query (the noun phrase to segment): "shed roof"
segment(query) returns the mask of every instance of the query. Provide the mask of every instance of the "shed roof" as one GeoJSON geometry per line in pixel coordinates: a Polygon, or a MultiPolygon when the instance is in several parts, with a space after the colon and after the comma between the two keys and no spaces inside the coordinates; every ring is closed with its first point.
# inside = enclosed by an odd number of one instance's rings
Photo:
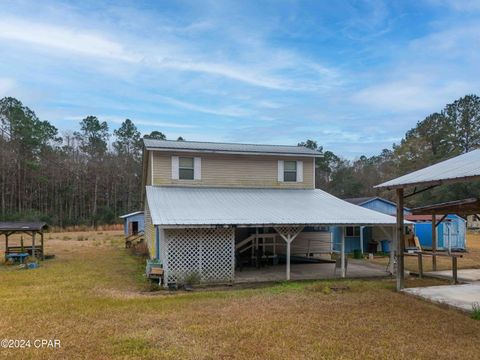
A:
{"type": "Polygon", "coordinates": [[[134,212],[126,214],[119,216],[119,218],[124,219],[124,218],[128,218],[136,215],[142,214],[145,212],[143,211],[138,211],[134,212]]]}
{"type": "Polygon", "coordinates": [[[375,186],[377,188],[386,188],[390,189],[421,185],[439,185],[443,183],[449,183],[469,179],[480,178],[480,149],[477,149],[419,170],[391,180],[375,186]]]}
{"type": "Polygon", "coordinates": [[[391,216],[351,204],[321,190],[279,189],[216,188],[170,187],[146,186],[147,199],[153,223],[164,227],[203,226],[222,226],[226,225],[245,226],[301,225],[395,225],[396,219],[391,216]]]}
{"type": "Polygon", "coordinates": [[[302,146],[276,145],[242,144],[238,143],[227,143],[207,142],[185,141],[159,140],[153,139],[143,139],[146,149],[151,150],[168,151],[199,152],[221,153],[242,154],[269,155],[305,156],[306,157],[318,157],[323,155],[319,152],[302,146]]]}
{"type": "Polygon", "coordinates": [[[18,221],[14,221],[10,222],[0,222],[0,231],[40,231],[44,230],[47,226],[48,225],[44,222],[38,222],[18,221]]]}

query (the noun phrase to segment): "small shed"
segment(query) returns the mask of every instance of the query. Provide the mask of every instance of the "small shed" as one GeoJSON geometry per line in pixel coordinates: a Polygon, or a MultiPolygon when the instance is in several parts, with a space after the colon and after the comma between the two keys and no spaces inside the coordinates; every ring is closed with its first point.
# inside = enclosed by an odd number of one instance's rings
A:
{"type": "Polygon", "coordinates": [[[144,211],[137,211],[131,213],[120,216],[120,217],[124,222],[124,233],[125,237],[131,236],[133,235],[137,235],[144,232],[144,211]]]}

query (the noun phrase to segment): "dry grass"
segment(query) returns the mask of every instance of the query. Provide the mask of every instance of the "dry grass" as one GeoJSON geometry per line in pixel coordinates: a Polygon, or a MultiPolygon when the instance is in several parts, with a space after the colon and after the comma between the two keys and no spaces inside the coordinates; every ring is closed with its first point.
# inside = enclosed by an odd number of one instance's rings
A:
{"type": "MultiPolygon", "coordinates": [[[[467,244],[468,252],[462,255],[464,256],[458,259],[458,268],[480,268],[480,233],[469,232],[467,235],[467,244]]],[[[418,271],[418,261],[416,256],[405,256],[405,269],[412,271],[418,271]]],[[[451,258],[447,257],[437,257],[437,270],[448,270],[452,268],[451,258]]],[[[432,271],[432,257],[425,256],[423,262],[424,271],[432,271]]],[[[386,256],[373,259],[372,262],[386,266],[388,259],[386,256]]]]}
{"type": "MultiPolygon", "coordinates": [[[[60,349],[0,350],[0,358],[83,358],[100,359],[115,358],[128,359],[175,358],[204,359],[223,358],[246,359],[275,359],[279,358],[304,359],[373,358],[476,359],[480,357],[480,323],[459,312],[432,304],[395,292],[393,280],[359,281],[337,281],[334,287],[341,291],[332,291],[328,281],[286,283],[253,289],[213,290],[174,294],[145,292],[146,284],[142,277],[143,262],[127,253],[118,233],[84,234],[90,240],[76,241],[77,233],[69,240],[63,240],[63,233],[49,240],[47,249],[57,255],[56,259],[44,262],[40,269],[26,271],[0,265],[0,338],[58,338],[63,343],[60,349]]],[[[439,284],[440,280],[421,280],[409,279],[408,286],[439,284]]]]}

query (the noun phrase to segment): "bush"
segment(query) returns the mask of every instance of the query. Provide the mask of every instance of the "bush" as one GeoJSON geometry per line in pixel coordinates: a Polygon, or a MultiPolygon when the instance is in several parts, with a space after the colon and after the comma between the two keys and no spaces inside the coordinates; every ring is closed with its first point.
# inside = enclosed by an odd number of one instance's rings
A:
{"type": "Polygon", "coordinates": [[[472,311],[471,318],[475,320],[480,320],[480,303],[476,302],[475,301],[472,305],[472,311]]]}

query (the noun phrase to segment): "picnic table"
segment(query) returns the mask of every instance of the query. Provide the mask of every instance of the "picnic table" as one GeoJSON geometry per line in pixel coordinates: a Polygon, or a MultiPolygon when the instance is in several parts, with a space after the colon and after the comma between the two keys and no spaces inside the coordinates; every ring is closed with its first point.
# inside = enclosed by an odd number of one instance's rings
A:
{"type": "Polygon", "coordinates": [[[6,254],[5,257],[8,261],[8,259],[12,259],[15,262],[19,262],[22,264],[23,264],[25,259],[31,254],[27,253],[9,253],[11,254],[6,254]]]}

